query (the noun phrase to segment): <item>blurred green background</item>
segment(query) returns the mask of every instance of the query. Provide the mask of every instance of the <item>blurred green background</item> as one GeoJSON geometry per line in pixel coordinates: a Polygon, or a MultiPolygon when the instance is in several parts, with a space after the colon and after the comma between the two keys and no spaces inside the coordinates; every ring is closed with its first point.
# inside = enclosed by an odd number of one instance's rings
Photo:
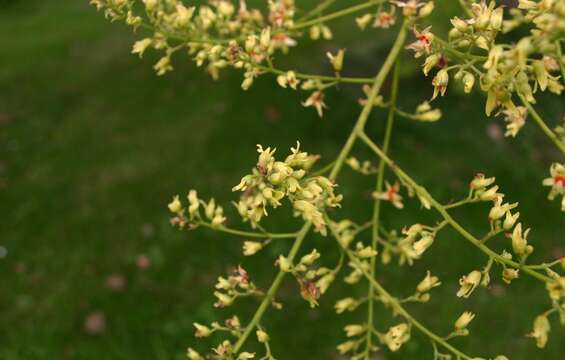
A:
{"type": "MultiPolygon", "coordinates": [[[[181,55],[174,60],[175,72],[158,78],[150,67],[156,59],[153,53],[140,60],[129,52],[135,37],[125,26],[109,23],[85,1],[4,0],[0,2],[0,241],[4,256],[0,260],[0,359],[183,359],[187,345],[204,351],[220,339],[195,341],[192,323],[226,319],[236,311],[245,324],[257,304],[254,300],[242,301],[233,308],[215,311],[212,307],[215,278],[241,262],[260,286],[267,287],[275,272],[272,261],[289,246],[279,241],[257,258],[242,258],[241,240],[203,230],[181,233],[169,226],[166,206],[172,195],[196,187],[204,199],[213,196],[226,205],[230,218],[237,219],[229,204],[236,196],[229,190],[256,161],[255,143],[279,147],[280,157],[299,139],[307,151],[322,154],[325,164],[337,154],[359,111],[359,88],[344,86],[327,94],[329,109],[323,119],[299,104],[308,95],[282,89],[267,75],[246,92],[240,91],[240,73],[227,72],[215,83],[181,55]]],[[[530,238],[535,248],[534,263],[564,255],[564,221],[557,202],[549,203],[541,183],[551,162],[560,158],[533,123],[528,123],[517,139],[502,139],[502,120],[485,119],[481,96],[465,97],[451,88],[448,97],[435,102],[444,109],[444,119],[438,124],[422,124],[398,119],[392,146],[393,158],[443,202],[466,195],[467,183],[477,171],[496,177],[509,200],[519,201],[523,221],[533,228],[530,238]]],[[[389,266],[378,269],[378,276],[395,295],[407,296],[429,268],[443,280],[428,304],[407,307],[439,334],[447,334],[457,316],[466,309],[478,314],[470,328],[472,336],[452,341],[471,355],[492,356],[503,353],[514,359],[560,359],[565,351],[564,332],[555,320],[547,349],[536,351],[534,341],[525,337],[535,316],[550,307],[542,284],[525,277],[507,287],[500,279],[501,268],[494,269],[490,289],[479,289],[469,300],[455,298],[458,277],[485,264],[487,259],[452,231],[444,231],[424,258],[412,267],[389,266]]],[[[278,297],[286,310],[270,312],[262,323],[273,336],[273,352],[279,359],[338,359],[333,347],[345,339],[342,326],[363,318],[363,310],[344,316],[334,315],[333,304],[345,291],[365,293],[365,284],[352,290],[338,281],[314,311],[299,297],[296,283],[287,278],[278,297]]],[[[351,74],[375,74],[390,44],[392,32],[350,31],[351,20],[334,23],[335,42],[306,43],[280,65],[318,73],[330,72],[323,53],[347,46],[347,68],[351,74]]],[[[334,215],[368,219],[372,205],[368,195],[375,180],[344,171],[338,183],[345,196],[344,208],[334,215]]],[[[417,69],[417,64],[406,52],[401,83],[401,107],[410,109],[431,95],[431,86],[417,69]]],[[[386,226],[399,228],[417,222],[434,222],[438,217],[413,203],[401,212],[386,204],[383,216],[386,226]]],[[[412,341],[394,355],[384,350],[374,359],[431,359],[431,345],[415,331],[412,341]]],[[[487,231],[487,205],[477,205],[453,214],[477,236],[487,231]]],[[[538,108],[552,124],[563,116],[563,98],[543,96],[538,108]]],[[[331,266],[338,252],[331,240],[310,235],[303,251],[317,247],[331,266]]],[[[282,209],[267,222],[273,231],[294,230],[299,224],[282,209]]],[[[437,22],[438,17],[456,14],[456,2],[442,1],[433,21],[435,31],[444,32],[447,21],[437,22]]],[[[369,133],[377,139],[382,135],[384,112],[376,111],[369,122],[369,133]]],[[[380,309],[376,316],[381,330],[399,321],[380,309]]],[[[497,249],[508,248],[508,241],[501,237],[492,242],[497,249]]],[[[371,156],[361,145],[354,150],[359,159],[371,156]]]]}

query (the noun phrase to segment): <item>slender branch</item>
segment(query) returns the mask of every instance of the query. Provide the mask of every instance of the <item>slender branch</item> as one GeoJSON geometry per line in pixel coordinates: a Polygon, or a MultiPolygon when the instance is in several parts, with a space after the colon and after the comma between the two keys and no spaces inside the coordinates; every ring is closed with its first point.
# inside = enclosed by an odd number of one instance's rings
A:
{"type": "MultiPolygon", "coordinates": [[[[373,82],[375,78],[350,77],[341,77],[327,76],[312,74],[299,73],[295,73],[295,76],[300,79],[311,80],[315,80],[335,82],[340,83],[369,84],[373,82]]],[[[259,69],[265,72],[269,72],[278,75],[283,75],[287,73],[287,71],[282,70],[260,65],[254,65],[259,69]]]]}
{"type": "MultiPolygon", "coordinates": [[[[399,74],[399,60],[397,60],[394,68],[391,95],[391,103],[388,114],[384,138],[383,145],[383,150],[386,154],[388,152],[394,120],[398,90],[399,74]]],[[[379,237],[378,231],[380,224],[380,218],[381,200],[377,197],[374,202],[373,218],[372,225],[372,245],[373,249],[377,248],[379,237]]],[[[374,287],[372,283],[369,283],[368,296],[369,296],[368,305],[367,326],[372,328],[373,324],[374,310],[374,303],[372,295],[374,292],[374,287]]],[[[375,189],[377,193],[381,192],[383,187],[385,167],[385,162],[381,159],[379,165],[375,189]]],[[[372,340],[372,334],[369,330],[367,333],[367,344],[365,352],[365,359],[369,359],[372,340]]],[[[371,277],[375,277],[376,265],[376,257],[372,257],[370,261],[370,273],[371,277]]]]}
{"type": "Polygon", "coordinates": [[[559,64],[562,76],[561,80],[564,84],[565,82],[565,65],[562,59],[563,59],[563,55],[561,47],[560,40],[556,40],[555,44],[556,48],[558,62],[559,64]]]}
{"type": "Polygon", "coordinates": [[[372,150],[402,179],[408,184],[415,189],[418,194],[428,200],[433,208],[435,208],[450,225],[466,239],[487,255],[494,258],[498,262],[514,268],[522,270],[537,279],[544,282],[551,281],[551,278],[519,263],[505,258],[498,254],[492,250],[471,234],[455,221],[444,207],[430,195],[428,191],[417,183],[402,170],[363,132],[360,137],[368,146],[372,150]]]}
{"type": "Polygon", "coordinates": [[[465,53],[455,49],[454,48],[450,46],[448,42],[442,39],[435,34],[434,35],[434,40],[432,41],[435,41],[442,45],[442,46],[446,51],[447,52],[460,59],[465,60],[487,60],[487,56],[476,55],[465,53]]]}
{"type": "Polygon", "coordinates": [[[299,22],[303,22],[306,20],[310,19],[315,16],[321,14],[325,10],[336,2],[336,0],[325,0],[319,4],[313,9],[307,13],[297,21],[299,22]]]}
{"type": "MultiPolygon", "coordinates": [[[[280,270],[279,271],[261,303],[255,313],[250,323],[246,326],[245,330],[234,346],[234,353],[238,353],[241,348],[251,333],[258,324],[263,315],[273,300],[286,274],[286,273],[280,270]]],[[[305,238],[311,227],[311,223],[306,223],[299,232],[294,243],[288,255],[289,262],[293,260],[297,254],[305,238]]]]}
{"type": "Polygon", "coordinates": [[[367,9],[380,4],[384,2],[384,0],[369,0],[367,2],[346,8],[335,12],[312,20],[301,22],[296,23],[290,30],[297,30],[321,23],[323,23],[335,19],[357,12],[367,9]]]}
{"type": "Polygon", "coordinates": [[[349,154],[358,136],[362,133],[368,118],[373,108],[374,101],[378,95],[385,80],[396,60],[403,46],[406,39],[406,34],[408,23],[404,22],[401,27],[392,48],[379,71],[374,81],[367,99],[367,103],[363,108],[361,113],[350,135],[340,153],[338,156],[334,169],[330,175],[330,180],[335,180],[335,178],[339,172],[345,160],[349,154]]]}
{"type": "MultiPolygon", "coordinates": [[[[373,286],[380,295],[384,302],[385,302],[394,308],[395,312],[402,316],[416,328],[435,342],[459,357],[466,360],[472,360],[473,358],[467,355],[450,344],[440,336],[434,333],[412,316],[402,305],[397,298],[393,297],[365,268],[356,256],[348,249],[344,247],[344,250],[351,261],[357,265],[356,267],[362,272],[365,277],[373,286]]],[[[339,234],[336,233],[334,228],[330,225],[330,229],[334,237],[339,240],[339,234]]],[[[340,244],[343,242],[339,241],[337,242],[340,244]]]]}
{"type": "Polygon", "coordinates": [[[557,136],[547,125],[529,102],[525,98],[522,94],[518,93],[518,95],[522,103],[528,110],[534,120],[544,133],[550,138],[563,154],[565,154],[565,145],[557,136]]]}
{"type": "Polygon", "coordinates": [[[244,237],[261,238],[275,239],[296,238],[299,232],[291,233],[281,233],[259,232],[253,232],[234,229],[223,226],[218,226],[220,227],[213,226],[209,223],[203,221],[198,223],[199,225],[210,228],[216,231],[223,232],[228,234],[240,236],[244,237]]]}

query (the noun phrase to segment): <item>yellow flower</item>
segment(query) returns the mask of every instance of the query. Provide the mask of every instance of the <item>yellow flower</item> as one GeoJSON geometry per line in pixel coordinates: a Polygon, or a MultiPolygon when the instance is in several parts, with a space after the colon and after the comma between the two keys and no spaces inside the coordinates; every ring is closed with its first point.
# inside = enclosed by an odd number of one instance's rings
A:
{"type": "Polygon", "coordinates": [[[456,320],[455,325],[455,329],[457,330],[461,330],[465,329],[474,318],[475,314],[471,312],[466,311],[456,320]]]}
{"type": "Polygon", "coordinates": [[[178,213],[182,211],[182,205],[179,199],[179,197],[177,194],[173,199],[168,205],[169,210],[174,213],[178,213]]]}
{"type": "Polygon", "coordinates": [[[432,276],[430,272],[431,271],[427,271],[426,277],[417,285],[417,290],[419,293],[423,293],[427,292],[433,288],[438,286],[442,284],[439,282],[439,278],[436,276],[432,276]]]}
{"type": "Polygon", "coordinates": [[[460,297],[468,298],[475,289],[479,284],[481,279],[481,272],[477,270],[474,270],[467,275],[462,277],[459,281],[460,287],[459,291],[457,292],[457,296],[460,297]]]}
{"type": "Polygon", "coordinates": [[[544,348],[548,340],[548,334],[550,330],[550,323],[545,315],[538,315],[534,321],[533,330],[528,336],[534,338],[536,341],[536,346],[539,348],[544,348]]]}

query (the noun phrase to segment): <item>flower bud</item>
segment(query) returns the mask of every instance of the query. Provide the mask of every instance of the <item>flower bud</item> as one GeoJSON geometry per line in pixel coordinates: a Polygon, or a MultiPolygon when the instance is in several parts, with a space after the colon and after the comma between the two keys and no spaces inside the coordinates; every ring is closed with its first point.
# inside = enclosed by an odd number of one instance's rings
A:
{"type": "Polygon", "coordinates": [[[339,353],[343,355],[352,350],[356,347],[357,343],[356,341],[351,340],[346,342],[345,342],[337,346],[337,351],[338,349],[339,353]]]}
{"type": "Polygon", "coordinates": [[[358,26],[361,30],[364,30],[371,20],[372,19],[372,15],[370,14],[366,14],[364,15],[355,19],[355,20],[358,26]]]}
{"type": "Polygon", "coordinates": [[[485,174],[477,174],[470,184],[470,188],[473,190],[476,190],[485,188],[491,185],[495,182],[495,178],[493,177],[489,178],[485,178],[485,174]]]}
{"type": "Polygon", "coordinates": [[[253,359],[255,357],[255,353],[245,352],[243,352],[238,355],[237,360],[246,360],[253,359]]]}
{"type": "Polygon", "coordinates": [[[430,272],[431,271],[427,271],[426,277],[418,284],[416,289],[418,293],[423,293],[427,292],[433,288],[438,286],[442,284],[439,282],[439,278],[436,276],[432,276],[430,272]]]}
{"type": "Polygon", "coordinates": [[[344,331],[346,332],[346,336],[349,337],[353,337],[361,334],[364,333],[365,329],[366,328],[362,325],[354,324],[352,325],[348,325],[344,327],[344,331]]]}
{"type": "Polygon", "coordinates": [[[263,248],[263,244],[261,242],[249,241],[245,241],[243,245],[243,255],[248,256],[249,256],[253,255],[259,251],[263,248]]]}
{"type": "Polygon", "coordinates": [[[219,307],[220,308],[229,306],[233,303],[234,299],[235,298],[230,297],[230,296],[218,291],[217,290],[214,294],[218,300],[214,305],[215,307],[219,307]]]}
{"type": "Polygon", "coordinates": [[[464,91],[465,93],[469,93],[471,92],[475,82],[475,78],[473,74],[469,72],[466,72],[462,79],[462,82],[464,87],[464,91]]]}
{"type": "Polygon", "coordinates": [[[466,21],[461,19],[457,17],[455,17],[449,21],[451,22],[451,23],[458,32],[462,33],[466,33],[470,28],[470,27],[466,21]]]}
{"type": "Polygon", "coordinates": [[[503,17],[503,7],[499,7],[495,9],[492,12],[490,19],[490,28],[494,30],[499,31],[502,29],[503,17]]]}
{"type": "Polygon", "coordinates": [[[548,334],[551,328],[548,320],[545,315],[538,315],[534,321],[533,329],[532,333],[528,334],[528,336],[534,338],[536,341],[536,346],[539,348],[544,348],[547,342],[548,338],[548,334]]]}
{"type": "Polygon", "coordinates": [[[277,76],[276,80],[280,87],[286,88],[288,83],[286,75],[282,74],[277,76]]]}
{"type": "Polygon", "coordinates": [[[503,229],[507,231],[511,230],[519,217],[520,213],[518,211],[516,214],[512,215],[510,211],[507,211],[506,214],[505,219],[503,223],[503,229]]]}
{"type": "Polygon", "coordinates": [[[321,294],[324,294],[333,282],[335,279],[335,274],[332,272],[322,277],[316,282],[316,286],[317,286],[321,294]]]}
{"type": "Polygon", "coordinates": [[[543,91],[547,88],[548,82],[548,78],[549,74],[548,73],[543,62],[541,61],[534,61],[532,65],[533,65],[534,73],[541,90],[543,91]]]}
{"type": "Polygon", "coordinates": [[[429,16],[433,11],[434,9],[434,3],[433,1],[429,1],[420,9],[418,14],[421,18],[429,16]]]}
{"type": "Polygon", "coordinates": [[[195,336],[199,338],[206,337],[207,337],[212,334],[212,330],[208,327],[195,322],[193,325],[196,329],[195,336]]]}
{"type": "Polygon", "coordinates": [[[159,0],[143,0],[144,4],[145,2],[145,6],[147,10],[147,11],[151,11],[155,9],[157,7],[159,0]]]}
{"type": "Polygon", "coordinates": [[[327,56],[329,60],[332,65],[334,70],[336,73],[340,73],[343,67],[344,55],[345,51],[344,49],[340,49],[337,53],[338,54],[334,55],[329,52],[326,53],[327,56]]]}
{"type": "Polygon", "coordinates": [[[152,44],[153,40],[150,38],[146,38],[135,42],[132,49],[132,54],[139,54],[140,59],[142,57],[146,49],[152,44]]]}
{"type": "Polygon", "coordinates": [[[493,201],[501,196],[502,195],[496,191],[500,188],[496,185],[481,193],[478,198],[482,201],[493,201]]]}
{"type": "Polygon", "coordinates": [[[179,199],[179,197],[177,194],[173,199],[168,205],[169,210],[174,213],[178,213],[182,211],[182,205],[179,199]]]}
{"type": "Polygon", "coordinates": [[[252,85],[254,81],[253,77],[245,77],[244,81],[242,82],[241,87],[244,91],[248,90],[252,85]]]}
{"type": "Polygon", "coordinates": [[[420,256],[433,244],[434,240],[434,236],[433,234],[429,234],[424,236],[413,244],[413,248],[417,255],[418,256],[420,256]]]}
{"type": "Polygon", "coordinates": [[[282,255],[280,255],[277,261],[279,267],[281,271],[285,272],[289,272],[292,266],[290,260],[282,255]]]}
{"type": "Polygon", "coordinates": [[[336,311],[337,314],[340,314],[347,310],[351,311],[357,306],[357,302],[354,298],[350,297],[347,297],[336,302],[335,306],[334,307],[336,311]]]}
{"type": "MultiPolygon", "coordinates": [[[[414,119],[417,120],[424,122],[434,122],[440,120],[442,116],[442,113],[440,109],[434,109],[429,111],[421,113],[415,114],[414,119]]],[[[426,206],[424,207],[428,208],[430,207],[426,206]]],[[[422,200],[422,197],[419,198],[422,200]]]]}
{"type": "Polygon", "coordinates": [[[384,343],[388,346],[389,350],[393,352],[397,351],[402,345],[410,339],[410,329],[409,325],[405,323],[401,323],[401,324],[391,327],[388,331],[383,338],[384,343]]]}
{"type": "Polygon", "coordinates": [[[320,33],[321,35],[320,27],[317,25],[315,25],[310,28],[309,35],[312,40],[318,40],[320,37],[320,33]]]}
{"type": "Polygon", "coordinates": [[[257,330],[256,333],[257,338],[260,343],[267,343],[269,340],[270,339],[268,334],[264,331],[260,329],[261,330],[257,330]]]}
{"type": "Polygon", "coordinates": [[[190,360],[204,360],[204,358],[197,352],[193,349],[192,348],[188,348],[187,351],[187,358],[190,360]]]}
{"type": "Polygon", "coordinates": [[[271,41],[271,31],[270,27],[266,27],[268,28],[263,29],[260,36],[260,44],[263,49],[267,49],[270,47],[271,41]]]}
{"type": "Polygon", "coordinates": [[[423,72],[425,76],[427,76],[430,70],[434,68],[438,63],[441,57],[441,54],[437,53],[436,53],[427,57],[424,62],[423,67],[423,72]]]}
{"type": "Polygon", "coordinates": [[[461,330],[465,329],[474,318],[475,314],[471,312],[466,311],[456,320],[455,325],[455,329],[457,330],[461,330]]]}
{"type": "Polygon", "coordinates": [[[310,265],[320,257],[320,254],[315,248],[311,253],[303,256],[300,261],[300,264],[306,265],[310,265]]]}
{"type": "Polygon", "coordinates": [[[482,275],[480,271],[474,270],[467,275],[462,277],[459,281],[460,287],[459,291],[457,293],[457,297],[461,297],[468,298],[475,289],[479,284],[481,280],[482,275]]]}
{"type": "Polygon", "coordinates": [[[528,229],[522,234],[522,224],[518,223],[514,229],[512,235],[511,234],[512,247],[515,254],[521,257],[528,255],[533,251],[532,247],[528,245],[527,241],[527,237],[529,233],[530,229],[528,229]]]}
{"type": "Polygon", "coordinates": [[[519,277],[519,271],[516,269],[505,268],[502,274],[503,280],[506,284],[510,284],[512,280],[513,280],[519,277]]]}

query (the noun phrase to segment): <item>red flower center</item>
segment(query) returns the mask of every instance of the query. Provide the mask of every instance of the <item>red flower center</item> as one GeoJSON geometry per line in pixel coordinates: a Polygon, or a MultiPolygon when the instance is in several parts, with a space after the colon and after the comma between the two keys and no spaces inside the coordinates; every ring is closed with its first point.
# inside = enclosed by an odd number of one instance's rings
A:
{"type": "Polygon", "coordinates": [[[565,186],[565,176],[563,175],[559,175],[554,177],[554,181],[556,185],[559,184],[562,186],[565,186]]]}

